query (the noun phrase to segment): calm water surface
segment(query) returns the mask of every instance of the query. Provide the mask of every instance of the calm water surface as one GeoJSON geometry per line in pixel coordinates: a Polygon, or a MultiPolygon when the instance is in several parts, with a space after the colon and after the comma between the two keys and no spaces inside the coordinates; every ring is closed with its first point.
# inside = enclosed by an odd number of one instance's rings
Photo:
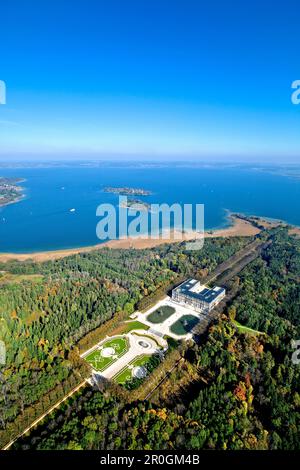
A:
{"type": "Polygon", "coordinates": [[[25,177],[26,198],[21,202],[0,208],[0,252],[30,252],[68,248],[92,245],[100,242],[96,236],[96,225],[99,220],[96,216],[96,209],[99,204],[105,202],[117,205],[119,196],[103,192],[103,186],[126,186],[142,188],[152,191],[152,195],[143,199],[150,203],[205,203],[205,228],[209,229],[227,226],[226,210],[279,219],[300,226],[300,179],[247,169],[235,168],[175,168],[171,166],[160,168],[89,168],[75,167],[62,168],[0,169],[0,176],[25,177]],[[70,212],[73,207],[76,211],[70,212]]]}

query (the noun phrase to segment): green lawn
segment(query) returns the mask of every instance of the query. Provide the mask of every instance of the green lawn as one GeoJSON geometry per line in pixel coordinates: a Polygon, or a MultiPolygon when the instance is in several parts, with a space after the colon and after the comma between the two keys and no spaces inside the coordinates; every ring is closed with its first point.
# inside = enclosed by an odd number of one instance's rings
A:
{"type": "Polygon", "coordinates": [[[132,373],[132,369],[135,367],[146,366],[149,361],[151,357],[151,356],[147,355],[143,355],[134,359],[122,370],[114,377],[114,379],[118,384],[123,385],[127,382],[133,379],[132,373]],[[129,369],[129,366],[133,366],[131,367],[129,369]]]}
{"type": "Polygon", "coordinates": [[[170,330],[173,333],[180,336],[184,335],[190,332],[195,326],[199,321],[199,318],[196,317],[192,315],[184,315],[173,324],[171,325],[170,330]]]}
{"type": "Polygon", "coordinates": [[[148,330],[149,328],[149,326],[144,324],[140,322],[135,320],[135,321],[126,322],[124,325],[124,329],[121,331],[124,333],[128,333],[132,331],[133,330],[137,330],[141,329],[144,330],[148,330]]]}
{"type": "Polygon", "coordinates": [[[134,366],[132,367],[144,366],[148,363],[151,357],[152,356],[146,355],[142,355],[144,356],[140,356],[134,359],[131,363],[134,366]]]}
{"type": "Polygon", "coordinates": [[[157,309],[153,312],[151,313],[147,316],[147,320],[154,324],[158,324],[163,322],[173,314],[175,313],[175,309],[173,307],[169,306],[162,306],[157,309]]]}
{"type": "Polygon", "coordinates": [[[128,343],[127,338],[123,337],[119,337],[121,338],[116,338],[110,339],[106,341],[102,344],[100,349],[95,350],[85,357],[85,360],[97,371],[101,372],[107,368],[124,354],[128,351],[128,343]],[[102,356],[102,350],[106,348],[112,348],[115,350],[115,354],[113,356],[107,357],[102,356]]]}
{"type": "Polygon", "coordinates": [[[100,372],[104,370],[114,362],[116,360],[112,357],[106,357],[106,358],[101,356],[101,351],[97,350],[95,350],[85,358],[88,363],[96,370],[100,372]]]}
{"type": "Polygon", "coordinates": [[[115,381],[120,385],[124,385],[124,384],[132,379],[132,375],[131,370],[127,367],[121,371],[118,375],[114,377],[115,381]]]}
{"type": "Polygon", "coordinates": [[[240,332],[245,333],[254,334],[252,335],[257,335],[262,334],[260,335],[265,335],[265,333],[263,332],[258,331],[242,325],[238,322],[235,319],[234,322],[233,322],[240,332]]]}

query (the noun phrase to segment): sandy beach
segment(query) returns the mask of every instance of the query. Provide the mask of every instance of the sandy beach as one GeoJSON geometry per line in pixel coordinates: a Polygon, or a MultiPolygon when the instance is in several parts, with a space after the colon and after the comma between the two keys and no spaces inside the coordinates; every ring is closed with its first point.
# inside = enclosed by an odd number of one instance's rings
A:
{"type": "MultiPolygon", "coordinates": [[[[139,249],[150,248],[167,243],[175,243],[181,241],[188,241],[195,240],[196,235],[193,231],[185,233],[183,239],[177,239],[178,233],[173,231],[168,238],[160,239],[151,239],[131,238],[120,240],[113,240],[92,246],[60,250],[48,251],[24,254],[6,253],[0,253],[0,262],[7,262],[13,260],[22,261],[31,260],[36,262],[40,262],[58,259],[72,255],[82,253],[87,253],[105,248],[120,249],[126,249],[130,248],[139,249]]],[[[253,236],[260,232],[252,223],[234,216],[230,216],[232,223],[232,225],[226,228],[217,230],[211,230],[205,233],[205,238],[224,237],[247,236],[253,236]]]]}
{"type": "Polygon", "coordinates": [[[293,227],[293,228],[289,230],[289,234],[293,235],[297,235],[295,236],[300,237],[300,228],[298,227],[293,227]]]}

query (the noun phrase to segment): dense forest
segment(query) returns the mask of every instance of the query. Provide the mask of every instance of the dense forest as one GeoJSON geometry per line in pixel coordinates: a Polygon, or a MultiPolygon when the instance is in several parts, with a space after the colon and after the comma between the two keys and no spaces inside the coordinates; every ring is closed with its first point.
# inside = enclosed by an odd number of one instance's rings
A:
{"type": "MultiPolygon", "coordinates": [[[[109,388],[98,391],[86,388],[69,402],[50,416],[28,437],[17,442],[14,448],[57,449],[278,449],[300,449],[300,366],[292,362],[291,339],[300,339],[300,299],[299,290],[300,268],[300,240],[289,236],[286,230],[279,229],[273,233],[271,244],[237,276],[230,283],[236,294],[225,310],[196,344],[187,344],[182,349],[183,360],[178,367],[149,400],[128,403],[117,391],[109,388]]],[[[208,261],[208,255],[203,252],[195,266],[203,270],[202,256],[208,261]]],[[[176,248],[172,247],[165,255],[174,262],[176,248]]],[[[186,268],[192,260],[188,256],[183,263],[186,268]]],[[[66,264],[78,261],[64,260],[66,264]]],[[[206,250],[213,252],[207,243],[206,250]]],[[[164,258],[169,268],[171,263],[164,258]]],[[[176,269],[183,269],[178,263],[176,269]]]]}
{"type": "Polygon", "coordinates": [[[113,319],[124,318],[132,313],[138,303],[182,278],[192,275],[204,277],[218,265],[244,246],[249,240],[241,238],[227,239],[208,239],[203,249],[198,252],[186,252],[182,244],[163,245],[154,249],[142,250],[115,250],[105,249],[45,263],[22,262],[11,262],[0,265],[0,339],[6,346],[6,364],[0,368],[0,441],[2,445],[21,431],[89,375],[89,367],[78,355],[78,343],[94,332],[93,340],[97,342],[97,328],[113,319]]]}

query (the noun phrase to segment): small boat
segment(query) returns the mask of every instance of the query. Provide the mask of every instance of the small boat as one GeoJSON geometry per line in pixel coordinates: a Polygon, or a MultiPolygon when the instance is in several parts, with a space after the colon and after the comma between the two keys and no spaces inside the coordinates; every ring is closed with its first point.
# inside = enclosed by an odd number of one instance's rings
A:
{"type": "Polygon", "coordinates": [[[77,210],[75,208],[71,208],[70,211],[71,212],[75,212],[77,210]]]}

